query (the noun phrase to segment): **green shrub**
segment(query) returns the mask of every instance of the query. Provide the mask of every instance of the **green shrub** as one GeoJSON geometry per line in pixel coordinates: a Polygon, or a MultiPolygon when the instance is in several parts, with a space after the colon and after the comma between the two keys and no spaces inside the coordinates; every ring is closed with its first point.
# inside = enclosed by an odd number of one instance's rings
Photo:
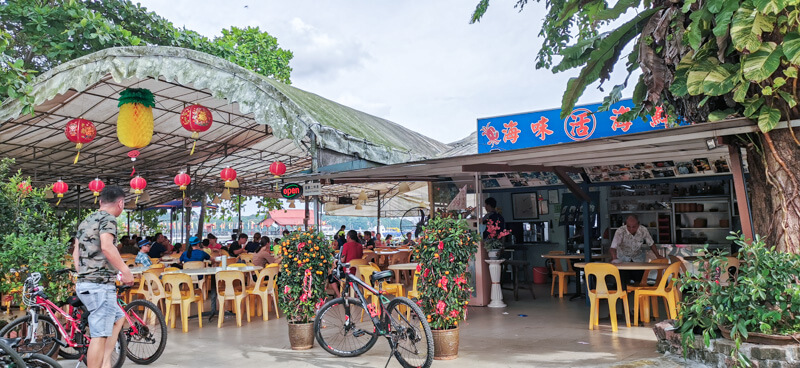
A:
{"type": "Polygon", "coordinates": [[[279,306],[290,323],[304,323],[313,322],[317,311],[321,306],[326,296],[327,278],[333,259],[333,252],[330,241],[321,233],[308,232],[295,232],[281,239],[279,254],[283,256],[281,263],[281,269],[277,280],[279,296],[278,300],[279,306]]]}
{"type": "Polygon", "coordinates": [[[423,229],[419,244],[414,251],[415,256],[419,263],[417,270],[420,274],[418,278],[418,287],[421,299],[417,302],[425,313],[432,329],[449,329],[457,327],[459,322],[466,317],[468,301],[472,288],[470,275],[467,271],[468,263],[476,252],[478,237],[476,233],[470,230],[465,220],[453,217],[442,216],[433,217],[423,229]]]}
{"type": "Polygon", "coordinates": [[[800,255],[775,251],[775,247],[768,247],[758,235],[752,242],[747,242],[742,235],[734,233],[727,238],[741,247],[737,257],[740,263],[737,277],[727,285],[720,284],[718,276],[727,263],[726,254],[707,254],[697,262],[701,265],[698,273],[683,275],[680,280],[684,297],[678,317],[677,327],[685,347],[694,341],[696,332],[701,331],[706,346],[710,345],[710,340],[716,336],[716,330],[721,326],[730,330],[731,339],[736,343],[731,355],[742,366],[749,366],[749,360],[739,353],[740,344],[753,332],[775,335],[789,335],[800,332],[800,319],[796,318],[800,313],[800,255]]]}

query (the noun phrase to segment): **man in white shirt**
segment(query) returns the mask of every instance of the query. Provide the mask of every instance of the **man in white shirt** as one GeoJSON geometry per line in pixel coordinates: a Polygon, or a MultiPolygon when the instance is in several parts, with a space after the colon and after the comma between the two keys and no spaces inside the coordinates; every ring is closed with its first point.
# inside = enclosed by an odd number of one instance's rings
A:
{"type": "MultiPolygon", "coordinates": [[[[646,262],[646,246],[649,246],[657,258],[663,258],[659,253],[649,232],[646,227],[640,225],[637,216],[631,215],[627,217],[625,225],[621,227],[616,231],[610,247],[610,253],[612,257],[612,263],[629,262],[646,262]]],[[[621,272],[621,277],[623,281],[630,280],[637,282],[642,279],[643,271],[635,271],[631,272],[621,272]]]]}

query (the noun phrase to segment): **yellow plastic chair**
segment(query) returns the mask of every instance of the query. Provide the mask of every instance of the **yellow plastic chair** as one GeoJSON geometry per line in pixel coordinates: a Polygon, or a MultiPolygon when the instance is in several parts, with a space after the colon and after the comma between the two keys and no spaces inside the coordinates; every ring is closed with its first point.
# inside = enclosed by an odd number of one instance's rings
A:
{"type": "MultiPolygon", "coordinates": [[[[195,284],[195,287],[200,290],[200,294],[204,301],[208,299],[209,288],[208,277],[201,278],[197,276],[191,275],[192,279],[195,284]]],[[[183,270],[194,269],[201,269],[206,267],[205,262],[201,261],[191,261],[183,263],[183,270]]]]}
{"type": "MultiPolygon", "coordinates": [[[[381,272],[380,268],[373,264],[358,267],[359,276],[363,281],[378,291],[380,285],[371,283],[370,276],[375,272],[381,272]]],[[[388,294],[396,296],[401,296],[405,295],[403,285],[398,283],[389,283],[383,280],[382,285],[382,290],[388,294]]],[[[378,301],[378,297],[370,292],[369,290],[363,290],[365,297],[371,297],[373,305],[377,306],[378,301]]]]}
{"type": "Polygon", "coordinates": [[[234,264],[229,264],[226,266],[231,267],[245,267],[248,265],[244,263],[232,263],[234,264]]]}
{"type": "MultiPolygon", "coordinates": [[[[248,297],[250,303],[261,303],[261,309],[258,308],[258,304],[252,306],[254,310],[261,314],[264,321],[268,321],[270,295],[275,309],[276,318],[279,318],[278,309],[276,287],[277,275],[279,271],[279,264],[275,263],[268,265],[260,271],[257,281],[252,285],[248,286],[246,290],[248,297]]],[[[248,322],[249,320],[249,312],[248,314],[248,322]]]]}
{"type": "Polygon", "coordinates": [[[626,291],[622,289],[622,284],[620,279],[619,270],[613,265],[609,263],[588,263],[585,268],[586,280],[586,285],[592,285],[590,279],[593,275],[596,279],[596,288],[587,290],[590,303],[590,316],[589,329],[593,330],[595,326],[599,326],[599,299],[607,299],[609,306],[609,312],[611,320],[612,331],[618,331],[616,303],[621,298],[623,302],[626,322],[627,327],[630,327],[629,305],[626,291]],[[618,290],[609,290],[606,280],[606,276],[613,276],[618,290]]]}
{"type": "Polygon", "coordinates": [[[176,267],[167,267],[163,269],[162,273],[171,272],[175,272],[180,271],[180,269],[176,267]]]}
{"type": "Polygon", "coordinates": [[[182,330],[184,333],[188,332],[188,319],[191,303],[196,303],[197,307],[199,327],[202,328],[202,323],[203,301],[195,292],[192,279],[189,275],[180,273],[172,273],[162,275],[162,282],[165,290],[165,294],[169,297],[165,299],[167,312],[165,319],[167,323],[171,322],[171,328],[175,328],[177,318],[176,315],[177,312],[173,312],[176,306],[180,306],[182,325],[182,330]]]}
{"type": "Polygon", "coordinates": [[[162,261],[161,260],[160,258],[156,258],[150,257],[151,263],[154,264],[158,264],[162,261]]]}
{"type": "Polygon", "coordinates": [[[576,277],[576,273],[572,267],[572,263],[568,260],[558,259],[553,259],[553,267],[551,270],[552,274],[551,291],[551,296],[555,295],[554,291],[556,283],[558,280],[559,288],[559,298],[563,298],[564,293],[567,289],[568,281],[568,277],[576,277]],[[566,267],[564,267],[564,263],[566,263],[566,267]]]}
{"type": "Polygon", "coordinates": [[[407,293],[407,297],[410,298],[414,298],[419,299],[420,295],[418,289],[418,282],[419,272],[414,272],[412,287],[407,293]]]}
{"type": "MultiPolygon", "coordinates": [[[[672,263],[665,271],[655,287],[639,288],[634,291],[634,325],[638,326],[639,316],[639,307],[640,299],[644,297],[643,304],[643,322],[649,322],[650,297],[660,297],[665,299],[667,303],[667,310],[669,317],[673,319],[677,318],[677,302],[674,290],[675,283],[674,279],[677,278],[680,271],[681,263],[672,263]]],[[[657,304],[654,303],[654,309],[657,309],[657,304]]]]}
{"type": "MultiPolygon", "coordinates": [[[[226,301],[231,301],[233,304],[233,310],[236,315],[236,319],[237,327],[241,327],[242,323],[242,312],[241,307],[247,295],[245,287],[245,279],[243,271],[231,270],[224,270],[216,272],[217,288],[217,300],[219,313],[218,318],[218,328],[221,328],[224,320],[224,306],[226,301]]],[[[249,304],[245,303],[247,308],[247,318],[249,323],[250,319],[249,313],[250,309],[249,304]]]]}
{"type": "Polygon", "coordinates": [[[140,266],[140,264],[136,263],[135,262],[135,258],[126,258],[128,259],[123,259],[123,260],[128,267],[136,266],[140,266]]]}
{"type": "Polygon", "coordinates": [[[366,260],[369,264],[369,262],[377,263],[378,259],[378,256],[373,252],[371,251],[370,250],[368,254],[365,250],[362,259],[366,260]]]}
{"type": "Polygon", "coordinates": [[[164,302],[167,297],[163,284],[159,278],[160,274],[159,270],[147,270],[142,275],[142,282],[147,284],[148,293],[146,299],[154,304],[166,314],[166,307],[164,302]]]}
{"type": "Polygon", "coordinates": [[[360,259],[353,259],[348,262],[352,267],[358,266],[367,265],[370,263],[367,259],[362,259],[364,258],[360,259]]]}
{"type": "Polygon", "coordinates": [[[252,253],[242,253],[241,255],[240,253],[239,259],[241,262],[246,264],[250,266],[252,266],[252,260],[254,256],[254,254],[252,253]]]}
{"type": "MultiPolygon", "coordinates": [[[[638,289],[647,288],[653,288],[648,283],[650,272],[657,272],[655,286],[659,283],[664,272],[664,270],[656,270],[654,271],[645,271],[641,279],[638,284],[627,286],[627,291],[630,293],[638,289]]],[[[650,311],[646,315],[644,308],[646,304],[642,303],[639,311],[641,314],[644,321],[649,322],[650,311]]],[[[661,264],[668,264],[672,263],[670,259],[664,258],[650,260],[650,263],[661,264]]],[[[659,312],[657,307],[652,309],[652,316],[659,319],[659,312]]],[[[651,297],[650,300],[652,304],[657,306],[657,297],[651,297]]]]}

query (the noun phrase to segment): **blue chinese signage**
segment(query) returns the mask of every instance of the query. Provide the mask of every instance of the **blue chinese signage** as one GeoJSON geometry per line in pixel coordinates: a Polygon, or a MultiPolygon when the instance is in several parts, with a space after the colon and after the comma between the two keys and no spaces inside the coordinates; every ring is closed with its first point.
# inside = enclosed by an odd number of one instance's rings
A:
{"type": "Polygon", "coordinates": [[[634,106],[633,100],[623,100],[611,106],[608,111],[596,112],[601,103],[575,107],[571,114],[564,119],[560,118],[561,109],[557,109],[496,117],[478,119],[478,152],[483,153],[535,147],[636,133],[666,128],[667,116],[660,107],[656,108],[655,114],[646,121],[640,118],[630,121],[617,120],[619,116],[631,110],[634,106]]]}

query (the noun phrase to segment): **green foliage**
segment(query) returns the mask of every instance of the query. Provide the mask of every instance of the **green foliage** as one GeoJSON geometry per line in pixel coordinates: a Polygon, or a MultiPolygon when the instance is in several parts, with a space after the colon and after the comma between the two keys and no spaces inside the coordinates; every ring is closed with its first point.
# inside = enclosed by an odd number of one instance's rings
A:
{"type": "MultiPolygon", "coordinates": [[[[11,167],[14,163],[13,159],[3,158],[0,162],[0,276],[0,294],[20,290],[24,276],[9,270],[27,266],[31,272],[41,272],[43,283],[49,294],[57,300],[65,300],[70,292],[68,275],[57,276],[54,272],[63,268],[63,261],[67,251],[67,246],[63,239],[58,239],[56,235],[55,219],[51,206],[46,202],[45,195],[46,188],[19,189],[21,184],[23,188],[28,188],[27,183],[31,183],[30,178],[23,177],[20,171],[11,175],[11,167]]],[[[15,298],[19,302],[19,294],[15,294],[15,298]]]]}
{"type": "Polygon", "coordinates": [[[294,232],[282,239],[278,254],[283,256],[277,281],[279,297],[278,302],[281,309],[290,323],[304,323],[313,322],[316,312],[322,305],[326,296],[327,278],[329,269],[333,261],[333,250],[331,246],[331,241],[323,233],[307,232],[294,232]]]}
{"type": "MultiPolygon", "coordinates": [[[[578,67],[582,68],[578,77],[570,79],[562,99],[562,114],[569,114],[578,99],[590,84],[607,79],[620,58],[620,50],[633,41],[634,54],[628,57],[628,71],[641,67],[643,73],[632,95],[636,106],[627,118],[646,115],[657,105],[663,106],[672,122],[679,115],[687,123],[700,122],[742,116],[758,121],[761,132],[767,132],[776,127],[781,120],[800,118],[800,111],[798,107],[797,72],[800,62],[800,2],[784,0],[691,0],[659,1],[621,0],[610,5],[606,0],[546,0],[547,14],[539,35],[547,38],[540,51],[537,68],[551,66],[542,57],[559,55],[563,58],[552,70],[556,73],[578,67]],[[613,21],[615,26],[602,35],[597,35],[596,29],[613,21]],[[628,9],[639,13],[628,15],[628,9]]],[[[626,81],[615,86],[604,101],[604,108],[621,96],[621,88],[628,86],[626,81]]],[[[473,16],[485,14],[489,2],[482,2],[473,16]]]]}
{"type": "Polygon", "coordinates": [[[423,229],[420,243],[414,250],[415,259],[419,260],[418,273],[418,288],[420,292],[420,298],[417,302],[425,313],[432,329],[448,329],[457,327],[459,321],[466,317],[469,296],[472,289],[470,282],[471,277],[467,270],[469,259],[476,253],[478,237],[476,233],[470,230],[465,220],[453,217],[438,216],[431,219],[423,229]]]}
{"type": "Polygon", "coordinates": [[[20,59],[15,59],[7,54],[12,38],[10,34],[4,31],[0,31],[0,97],[7,96],[11,98],[19,99],[25,107],[22,114],[33,114],[32,101],[32,97],[30,96],[31,88],[27,84],[32,78],[34,71],[25,69],[24,64],[20,59]]]}
{"type": "Polygon", "coordinates": [[[741,343],[753,332],[775,335],[788,335],[800,332],[800,321],[796,317],[800,311],[800,281],[797,277],[800,272],[800,255],[780,252],[773,247],[768,247],[760,237],[756,236],[752,242],[747,242],[743,236],[734,233],[727,239],[733,241],[741,247],[737,258],[740,263],[737,279],[728,285],[720,284],[718,275],[728,262],[724,255],[715,255],[708,252],[698,262],[701,266],[698,273],[689,273],[682,276],[680,281],[684,295],[678,317],[677,327],[685,346],[694,342],[696,330],[701,330],[705,345],[709,345],[710,340],[716,336],[715,331],[720,325],[730,330],[731,339],[736,343],[731,355],[742,366],[749,366],[746,358],[740,355],[738,349],[741,343]]]}
{"type": "Polygon", "coordinates": [[[0,91],[0,100],[24,92],[24,85],[27,80],[26,70],[45,71],[65,62],[109,47],[156,45],[181,47],[200,51],[226,59],[258,73],[289,84],[291,69],[288,64],[293,55],[290,51],[278,48],[277,40],[266,32],[250,27],[242,29],[234,27],[223,31],[223,35],[212,40],[193,31],[174,26],[171,22],[139,5],[127,0],[8,0],[0,3],[0,27],[12,37],[0,36],[0,50],[3,54],[2,64],[15,66],[11,73],[3,67],[4,86],[0,91]],[[21,78],[7,78],[16,74],[21,78]]]}

